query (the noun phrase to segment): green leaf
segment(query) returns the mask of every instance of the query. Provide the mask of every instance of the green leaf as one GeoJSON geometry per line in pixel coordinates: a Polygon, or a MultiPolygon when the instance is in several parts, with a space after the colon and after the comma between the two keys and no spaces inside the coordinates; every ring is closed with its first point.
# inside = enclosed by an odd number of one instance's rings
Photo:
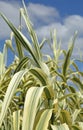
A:
{"type": "Polygon", "coordinates": [[[41,82],[43,86],[46,86],[49,82],[48,78],[46,74],[46,73],[43,72],[42,69],[38,68],[35,68],[31,69],[28,71],[38,78],[41,82]]]}
{"type": "Polygon", "coordinates": [[[0,76],[2,76],[2,75],[5,71],[5,66],[3,53],[0,52],[0,76]]]}
{"type": "Polygon", "coordinates": [[[72,125],[72,130],[82,130],[80,126],[76,125],[72,125]]]}
{"type": "Polygon", "coordinates": [[[63,75],[66,76],[67,71],[70,65],[70,59],[73,51],[75,39],[76,39],[77,34],[76,32],[72,40],[67,53],[63,64],[63,75]]]}
{"type": "Polygon", "coordinates": [[[72,82],[73,80],[73,84],[74,83],[79,87],[77,88],[81,91],[83,91],[83,84],[79,77],[78,78],[75,74],[71,79],[72,82]]]}
{"type": "Polygon", "coordinates": [[[65,60],[63,66],[63,75],[66,76],[67,70],[70,64],[70,56],[71,52],[70,49],[69,49],[65,58],[65,60]]]}
{"type": "Polygon", "coordinates": [[[11,49],[13,53],[15,53],[14,50],[13,46],[12,45],[12,40],[9,39],[5,41],[7,48],[10,48],[11,49]]]}
{"type": "Polygon", "coordinates": [[[35,32],[32,27],[32,25],[27,13],[27,11],[24,1],[22,1],[24,9],[22,9],[20,10],[22,15],[24,19],[28,30],[32,41],[32,43],[34,46],[35,54],[39,61],[40,59],[41,61],[41,54],[39,44],[36,33],[35,32]]]}
{"type": "Polygon", "coordinates": [[[28,63],[29,59],[28,57],[26,57],[22,58],[22,59],[17,66],[14,72],[15,73],[21,70],[21,68],[22,70],[24,66],[28,63]]]}
{"type": "Polygon", "coordinates": [[[59,125],[51,125],[52,129],[53,130],[69,130],[69,128],[67,124],[65,123],[58,126],[59,125]]]}
{"type": "Polygon", "coordinates": [[[22,130],[33,130],[34,124],[34,123],[36,116],[38,108],[38,104],[43,91],[44,87],[31,87],[27,92],[25,100],[24,108],[23,121],[22,130]]]}
{"type": "Polygon", "coordinates": [[[19,59],[21,60],[24,56],[23,50],[22,46],[20,42],[17,38],[18,37],[15,37],[15,41],[18,54],[19,59]]]}
{"type": "Polygon", "coordinates": [[[74,113],[72,115],[72,122],[74,123],[78,115],[81,111],[81,109],[75,109],[74,113]]]}
{"type": "Polygon", "coordinates": [[[39,46],[41,50],[42,49],[44,45],[47,40],[47,39],[44,38],[40,44],[39,46]]]}
{"type": "Polygon", "coordinates": [[[78,123],[80,127],[81,129],[82,127],[82,130],[83,130],[83,126],[83,122],[78,122],[78,123]]]}
{"type": "Polygon", "coordinates": [[[19,84],[22,78],[25,74],[27,71],[25,70],[21,71],[19,71],[19,72],[15,74],[10,82],[7,90],[5,96],[2,106],[2,109],[0,115],[0,127],[3,121],[8,108],[10,104],[12,99],[17,87],[18,87],[19,84]]]}
{"type": "Polygon", "coordinates": [[[7,46],[8,45],[4,44],[3,53],[0,52],[0,73],[1,77],[2,75],[5,71],[5,67],[7,64],[7,46]]]}
{"type": "Polygon", "coordinates": [[[49,121],[51,117],[52,113],[52,110],[50,109],[48,109],[44,111],[41,116],[35,130],[48,130],[49,121]]]}
{"type": "Polygon", "coordinates": [[[13,112],[13,126],[14,130],[19,130],[20,128],[20,110],[13,112]]]}
{"type": "Polygon", "coordinates": [[[72,119],[70,113],[66,110],[61,110],[60,116],[62,116],[62,123],[67,123],[70,128],[72,124],[72,119]]]}
{"type": "Polygon", "coordinates": [[[14,34],[16,37],[20,42],[24,48],[28,51],[29,51],[29,52],[38,66],[40,67],[39,62],[37,58],[31,45],[27,38],[18,30],[14,27],[14,25],[5,17],[6,16],[1,13],[0,14],[1,16],[5,21],[14,33],[14,34]]]}
{"type": "Polygon", "coordinates": [[[60,53],[61,55],[60,43],[57,43],[56,32],[56,30],[54,30],[53,37],[53,51],[56,64],[58,64],[60,53]]]}
{"type": "Polygon", "coordinates": [[[67,94],[63,96],[60,98],[59,97],[59,101],[61,101],[67,98],[67,97],[71,97],[77,95],[77,93],[69,93],[71,94],[67,94]]]}

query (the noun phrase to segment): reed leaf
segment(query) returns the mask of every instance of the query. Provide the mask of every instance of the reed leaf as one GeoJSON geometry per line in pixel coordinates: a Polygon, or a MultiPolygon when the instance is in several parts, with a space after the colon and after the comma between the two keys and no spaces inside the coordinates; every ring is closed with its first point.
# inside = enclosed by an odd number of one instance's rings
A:
{"type": "Polygon", "coordinates": [[[77,118],[78,115],[81,111],[81,109],[76,109],[72,115],[72,122],[74,123],[77,118]]]}
{"type": "Polygon", "coordinates": [[[52,110],[50,109],[48,109],[44,111],[41,116],[39,120],[35,130],[48,130],[49,121],[52,115],[52,110]]]}
{"type": "Polygon", "coordinates": [[[45,86],[50,83],[49,82],[47,75],[41,70],[43,69],[38,68],[35,68],[31,69],[28,71],[38,78],[41,82],[43,86],[45,86]]]}
{"type": "Polygon", "coordinates": [[[19,84],[22,78],[26,72],[24,69],[23,71],[19,71],[19,72],[15,74],[10,82],[6,93],[4,99],[2,106],[2,109],[0,115],[0,127],[5,117],[7,111],[12,99],[17,87],[18,87],[19,84]]]}
{"type": "Polygon", "coordinates": [[[35,32],[32,27],[30,20],[28,16],[26,7],[24,1],[22,1],[24,9],[22,9],[20,10],[22,15],[24,19],[28,30],[33,44],[34,45],[35,53],[38,58],[38,60],[41,60],[41,54],[39,44],[36,33],[35,32]]]}
{"type": "Polygon", "coordinates": [[[14,72],[15,73],[21,70],[21,68],[22,70],[24,66],[28,63],[29,59],[28,57],[26,57],[22,58],[22,59],[17,66],[14,72]]]}
{"type": "Polygon", "coordinates": [[[71,77],[71,81],[72,81],[77,85],[79,90],[82,92],[83,90],[83,84],[80,79],[76,76],[74,75],[72,79],[71,77]]]}
{"type": "Polygon", "coordinates": [[[25,100],[24,108],[23,121],[22,130],[33,130],[34,123],[36,116],[38,108],[38,104],[43,91],[44,87],[31,87],[27,92],[25,100]]]}
{"type": "Polygon", "coordinates": [[[77,93],[69,93],[71,94],[67,94],[63,96],[60,98],[59,99],[58,97],[59,101],[61,101],[69,97],[71,97],[77,95],[77,93]]]}
{"type": "Polygon", "coordinates": [[[66,110],[61,110],[60,116],[62,117],[61,123],[62,122],[63,123],[67,123],[67,124],[69,127],[70,129],[72,124],[72,119],[70,113],[66,110]]]}
{"type": "Polygon", "coordinates": [[[75,41],[77,34],[77,32],[76,32],[72,40],[67,53],[63,64],[63,75],[66,76],[67,71],[70,65],[70,60],[73,50],[75,41]]]}
{"type": "Polygon", "coordinates": [[[0,15],[5,21],[14,33],[14,34],[16,37],[20,42],[24,48],[28,51],[29,51],[29,52],[38,66],[40,67],[39,62],[37,58],[31,45],[27,38],[18,30],[17,30],[13,24],[5,17],[5,14],[4,16],[1,12],[0,15]]]}
{"type": "Polygon", "coordinates": [[[14,130],[19,130],[20,128],[20,122],[21,124],[20,119],[20,110],[13,112],[13,126],[14,130]]]}
{"type": "Polygon", "coordinates": [[[82,128],[80,126],[76,125],[72,125],[72,130],[82,130],[82,128]]]}
{"type": "Polygon", "coordinates": [[[47,39],[44,38],[40,44],[39,45],[40,49],[42,49],[44,45],[47,40],[47,39]]]}
{"type": "Polygon", "coordinates": [[[22,46],[20,42],[17,38],[18,37],[15,37],[15,41],[18,54],[19,59],[21,60],[24,56],[24,54],[22,46]]]}
{"type": "Polygon", "coordinates": [[[66,123],[59,125],[54,125],[56,126],[52,125],[51,124],[52,130],[69,130],[69,128],[67,124],[66,123]]]}

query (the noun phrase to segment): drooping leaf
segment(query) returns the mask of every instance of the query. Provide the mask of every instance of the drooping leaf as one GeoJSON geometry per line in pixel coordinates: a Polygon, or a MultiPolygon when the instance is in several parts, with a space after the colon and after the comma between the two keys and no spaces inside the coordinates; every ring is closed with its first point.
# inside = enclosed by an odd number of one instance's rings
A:
{"type": "Polygon", "coordinates": [[[75,75],[71,78],[71,82],[72,81],[77,85],[79,90],[82,91],[83,91],[83,84],[80,79],[81,78],[79,78],[75,75]]]}
{"type": "Polygon", "coordinates": [[[69,130],[69,128],[67,124],[65,123],[58,126],[59,125],[51,125],[52,129],[53,130],[69,130]]]}
{"type": "Polygon", "coordinates": [[[35,130],[48,130],[48,126],[49,122],[50,119],[52,114],[52,110],[50,109],[48,109],[44,111],[41,116],[39,120],[35,130]]]}
{"type": "Polygon", "coordinates": [[[31,69],[28,71],[38,78],[41,82],[43,86],[46,86],[47,85],[49,81],[47,75],[41,70],[43,69],[38,68],[35,68],[31,69]]]}
{"type": "Polygon", "coordinates": [[[25,70],[21,71],[19,71],[19,72],[15,74],[10,82],[6,93],[5,96],[3,103],[2,108],[0,115],[0,127],[2,123],[8,108],[11,102],[13,96],[16,90],[16,89],[18,86],[22,78],[27,71],[25,70]]]}
{"type": "Polygon", "coordinates": [[[24,108],[23,121],[22,130],[33,130],[34,124],[34,123],[36,116],[37,113],[39,100],[43,91],[44,87],[31,87],[27,92],[25,101],[24,108]]]}
{"type": "Polygon", "coordinates": [[[16,68],[14,72],[15,73],[21,70],[22,68],[23,70],[23,67],[27,64],[29,59],[27,58],[29,57],[24,57],[19,63],[16,68]]]}

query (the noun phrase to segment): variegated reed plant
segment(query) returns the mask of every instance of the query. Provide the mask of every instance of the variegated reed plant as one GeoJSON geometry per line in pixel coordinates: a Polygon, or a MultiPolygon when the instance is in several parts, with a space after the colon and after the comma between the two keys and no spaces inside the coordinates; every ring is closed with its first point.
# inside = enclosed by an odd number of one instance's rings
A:
{"type": "Polygon", "coordinates": [[[20,16],[23,17],[30,37],[30,42],[24,35],[21,30],[16,28],[1,12],[0,15],[5,21],[11,29],[13,33],[13,37],[15,40],[16,47],[17,49],[17,53],[14,52],[16,52],[12,45],[12,38],[11,38],[5,42],[3,51],[0,55],[0,130],[82,130],[83,128],[83,82],[82,80],[83,76],[83,72],[80,72],[78,67],[75,62],[71,58],[74,46],[76,35],[72,38],[68,51],[62,50],[61,50],[60,46],[57,42],[56,37],[56,32],[55,30],[51,37],[53,44],[52,43],[51,46],[54,56],[46,55],[47,59],[45,60],[41,51],[41,49],[46,40],[42,40],[42,41],[43,42],[39,43],[37,36],[29,19],[26,8],[24,2],[23,3],[23,7],[25,8],[20,9],[20,16]],[[16,58],[10,66],[6,67],[7,48],[10,47],[11,49],[14,53],[16,58]],[[63,55],[63,59],[59,58],[62,54],[63,55]],[[25,49],[27,52],[27,56],[25,56],[25,49]],[[71,68],[73,67],[74,69],[71,68]]]}

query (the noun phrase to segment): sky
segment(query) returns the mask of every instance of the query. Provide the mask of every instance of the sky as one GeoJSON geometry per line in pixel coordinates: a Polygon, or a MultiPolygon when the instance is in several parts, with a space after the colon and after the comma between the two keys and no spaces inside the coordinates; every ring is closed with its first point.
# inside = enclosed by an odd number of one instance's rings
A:
{"type": "MultiPolygon", "coordinates": [[[[61,40],[62,46],[62,48],[67,49],[69,41],[74,34],[75,31],[78,31],[78,35],[76,40],[74,50],[73,57],[79,58],[79,51],[80,51],[82,55],[83,51],[83,0],[25,0],[25,1],[29,16],[33,24],[35,30],[38,36],[40,41],[44,38],[44,37],[49,38],[50,34],[50,31],[56,29],[57,35],[57,39],[60,40],[61,40]]],[[[13,23],[17,28],[19,25],[19,10],[21,6],[22,8],[22,4],[21,0],[0,0],[0,11],[4,13],[13,23]]],[[[0,19],[0,51],[2,51],[3,45],[6,39],[9,38],[11,32],[9,28],[2,19],[1,17],[0,19]]],[[[83,71],[83,67],[82,69],[83,64],[82,63],[78,63],[82,71],[83,71]]],[[[48,52],[48,47],[47,48],[46,46],[45,51],[48,52]]]]}

